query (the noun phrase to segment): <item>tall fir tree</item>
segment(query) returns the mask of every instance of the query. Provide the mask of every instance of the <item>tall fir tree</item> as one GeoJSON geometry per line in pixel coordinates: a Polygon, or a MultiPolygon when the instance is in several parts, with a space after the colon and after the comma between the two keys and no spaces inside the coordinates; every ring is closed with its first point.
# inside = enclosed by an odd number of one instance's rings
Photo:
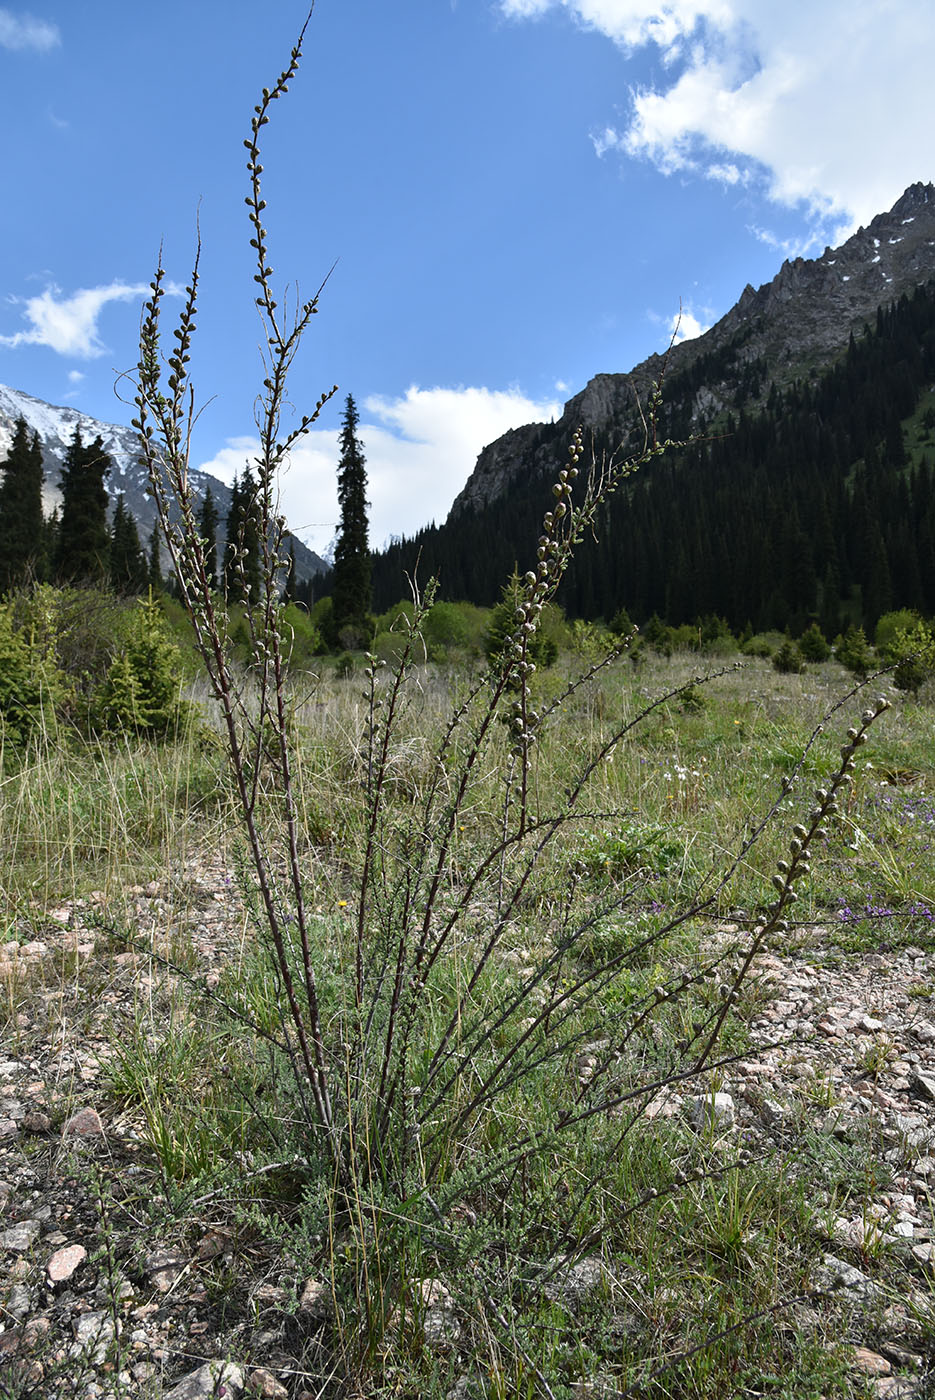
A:
{"type": "Polygon", "coordinates": [[[371,557],[368,538],[366,461],[357,434],[359,418],[354,398],[348,394],[340,437],[341,455],[338,470],[338,499],[341,517],[333,567],[333,613],[330,627],[333,643],[345,647],[367,645],[372,634],[371,607],[371,557]]]}
{"type": "Polygon", "coordinates": [[[12,442],[6,459],[0,466],[3,475],[0,484],[0,594],[29,580],[44,577],[46,535],[42,507],[43,470],[41,449],[37,432],[30,435],[26,421],[21,417],[16,421],[12,442]]]}
{"type": "Polygon", "coordinates": [[[254,603],[259,598],[260,576],[259,544],[260,540],[259,509],[256,483],[248,465],[242,478],[235,477],[232,489],[231,503],[226,522],[226,541],[224,561],[224,586],[229,602],[254,603]]]}
{"type": "Polygon", "coordinates": [[[71,582],[101,582],[107,577],[110,536],[107,521],[107,495],[104,480],[112,465],[99,436],[88,447],[83,444],[79,427],[77,424],[65,458],[61,478],[62,502],[55,571],[60,580],[71,582]]]}
{"type": "Polygon", "coordinates": [[[149,540],[149,546],[147,570],[147,583],[149,588],[154,591],[161,591],[164,583],[161,564],[160,529],[157,521],[154,525],[149,540]]]}
{"type": "Polygon", "coordinates": [[[223,563],[224,591],[229,602],[239,601],[242,590],[237,564],[242,533],[243,513],[242,493],[239,475],[235,474],[231,490],[231,497],[226,522],[226,534],[223,563]]]}
{"type": "Polygon", "coordinates": [[[210,486],[208,486],[198,517],[198,533],[204,543],[206,571],[209,583],[212,589],[218,589],[217,531],[220,519],[210,486]]]}
{"type": "Polygon", "coordinates": [[[135,594],[144,591],[148,581],[148,565],[143,553],[135,520],[124,504],[124,497],[122,493],[118,496],[111,532],[109,563],[110,583],[115,592],[122,594],[135,594]]]}

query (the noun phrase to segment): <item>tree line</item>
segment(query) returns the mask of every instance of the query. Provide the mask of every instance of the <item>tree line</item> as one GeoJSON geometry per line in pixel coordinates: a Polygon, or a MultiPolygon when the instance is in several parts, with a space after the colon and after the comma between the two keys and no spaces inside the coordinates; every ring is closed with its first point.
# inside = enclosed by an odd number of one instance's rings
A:
{"type": "MultiPolygon", "coordinates": [[[[702,426],[700,437],[684,450],[658,458],[609,502],[593,538],[584,541],[558,599],[571,617],[611,619],[621,607],[641,622],[655,614],[676,626],[707,614],[724,617],[735,631],[777,628],[799,635],[814,619],[830,637],[857,623],[871,631],[880,616],[895,607],[935,612],[935,283],[880,310],[834,366],[816,379],[771,386],[762,407],[753,411],[749,402],[766,388],[765,363],[754,360],[732,376],[733,398],[721,420],[702,426]],[[912,451],[907,448],[907,421],[913,426],[912,451]]],[[[533,554],[544,507],[544,475],[534,471],[494,502],[394,545],[374,559],[374,602],[380,610],[404,594],[406,573],[418,566],[421,578],[438,574],[441,597],[489,605],[496,601],[501,579],[533,554]]],[[[725,366],[697,365],[666,383],[661,434],[687,438],[699,379],[725,366]]],[[[544,426],[535,455],[562,453],[553,424],[544,426]]],[[[609,431],[593,440],[597,456],[616,445],[609,431]]],[[[734,343],[717,353],[737,360],[734,343]]]]}
{"type": "MultiPolygon", "coordinates": [[[[43,464],[40,438],[21,417],[15,424],[11,445],[0,471],[0,595],[31,583],[87,584],[109,587],[118,594],[138,594],[163,585],[158,528],[154,528],[144,551],[136,522],[120,494],[109,522],[107,479],[113,465],[100,437],[86,444],[76,424],[60,474],[61,505],[46,519],[42,508],[43,464]]],[[[338,484],[341,524],[329,586],[332,601],[323,630],[332,646],[361,646],[372,636],[366,461],[358,434],[358,412],[352,395],[347,396],[342,424],[338,484]]],[[[261,524],[256,480],[248,464],[234,479],[222,546],[218,548],[221,516],[209,486],[198,511],[198,531],[205,544],[207,569],[212,586],[222,591],[230,604],[256,604],[261,588],[261,524]]],[[[290,537],[281,583],[284,602],[294,602],[309,592],[297,584],[294,544],[290,537]]]]}
{"type": "Polygon", "coordinates": [[[136,523],[119,495],[112,521],[108,523],[108,497],[105,480],[113,465],[100,436],[86,444],[77,424],[65,455],[60,476],[61,504],[48,518],[44,517],[42,498],[44,475],[39,433],[31,432],[24,418],[17,419],[6,459],[0,463],[0,594],[36,582],[109,584],[118,593],[139,593],[159,578],[158,539],[152,536],[149,554],[143,552],[136,523]]]}

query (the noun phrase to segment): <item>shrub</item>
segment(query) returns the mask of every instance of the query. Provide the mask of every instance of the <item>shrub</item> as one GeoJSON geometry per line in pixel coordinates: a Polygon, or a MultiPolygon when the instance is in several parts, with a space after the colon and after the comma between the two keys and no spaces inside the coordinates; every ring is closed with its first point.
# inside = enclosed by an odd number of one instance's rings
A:
{"type": "Polygon", "coordinates": [[[667,656],[672,655],[673,643],[673,636],[672,629],[662,622],[658,615],[654,613],[644,625],[641,632],[644,642],[655,651],[667,656]]]}
{"type": "Polygon", "coordinates": [[[15,626],[13,605],[0,603],[0,740],[18,745],[26,741],[35,730],[54,722],[57,707],[61,705],[67,692],[65,679],[55,665],[47,646],[33,634],[29,638],[15,626]]]}
{"type": "MultiPolygon", "coordinates": [[[[511,647],[520,614],[525,618],[525,592],[530,585],[515,572],[503,588],[501,601],[493,608],[484,638],[484,652],[489,661],[502,661],[511,647]]],[[[529,632],[525,650],[533,667],[548,667],[554,663],[559,653],[559,641],[562,631],[562,613],[553,602],[538,605],[534,628],[529,632]]]]}
{"type": "Polygon", "coordinates": [[[828,660],[831,655],[831,648],[817,622],[812,622],[800,638],[798,642],[798,649],[806,661],[818,663],[828,660]]]}
{"type": "MultiPolygon", "coordinates": [[[[322,1241],[338,1307],[335,1386],[360,1390],[353,1372],[379,1356],[422,1314],[440,1267],[466,1291],[466,1316],[480,1319],[472,1366],[482,1354],[499,1394],[519,1393],[498,1360],[502,1350],[523,1360],[522,1394],[549,1393],[551,1387],[526,1350],[540,1325],[520,1304],[614,1215],[619,1219],[685,1187],[688,1175],[667,1158],[653,1186],[615,1189],[620,1153],[662,1084],[709,1083],[724,1028],[752,961],[772,936],[785,934],[799,879],[851,779],[853,756],[886,700],[864,713],[800,825],[733,965],[720,952],[630,991],[628,972],[649,963],[668,935],[716,906],[766,824],[755,826],[721,873],[709,872],[675,911],[638,922],[635,943],[623,912],[633,896],[625,872],[594,900],[581,886],[588,866],[574,855],[598,820],[633,845],[623,810],[606,811],[601,776],[635,725],[688,687],[581,734],[577,748],[549,751],[550,722],[611,660],[603,656],[566,682],[555,678],[549,702],[533,703],[536,666],[554,658],[560,615],[552,601],[582,539],[632,472],[657,454],[658,390],[650,395],[642,450],[599,458],[582,473],[583,434],[575,433],[527,571],[509,580],[488,631],[486,672],[446,707],[438,733],[401,752],[400,723],[410,696],[426,695],[416,668],[435,593],[431,582],[400,625],[401,653],[393,671],[368,657],[366,727],[347,767],[348,840],[341,864],[344,893],[335,918],[321,918],[316,861],[305,862],[304,813],[283,656],[276,476],[292,443],[313,424],[330,390],[291,433],[280,428],[289,366],[317,307],[306,302],[287,326],[271,284],[260,184],[259,133],[298,67],[301,39],[286,70],[257,105],[248,142],[249,204],[266,349],[257,462],[262,563],[249,691],[234,672],[214,608],[190,493],[187,453],[192,412],[188,365],[195,319],[197,276],[189,282],[165,379],[159,353],[164,270],[158,266],[142,322],[136,420],[178,580],[221,711],[250,859],[246,888],[271,964],[276,1001],[265,1031],[271,1057],[293,1077],[275,1139],[290,1133],[301,1200],[298,1235],[322,1241]],[[535,907],[547,911],[541,947],[525,948],[523,921],[535,907]],[[405,786],[405,806],[390,800],[405,786]]],[[[669,859],[662,840],[653,838],[650,866],[669,859]]],[[[695,1181],[725,1170],[719,1161],[692,1174],[695,1181]]]]}
{"type": "Polygon", "coordinates": [[[769,634],[755,634],[742,643],[741,650],[743,655],[765,659],[771,659],[774,653],[774,644],[769,634]]]}
{"type": "Polygon", "coordinates": [[[842,638],[836,639],[834,650],[835,658],[852,673],[860,677],[866,676],[874,665],[874,658],[862,626],[851,626],[842,638]]]}
{"type": "Polygon", "coordinates": [[[776,672],[794,674],[801,673],[805,668],[805,659],[796,644],[791,639],[786,638],[771,660],[776,672]]]}
{"type": "Polygon", "coordinates": [[[888,644],[887,659],[898,663],[893,674],[894,684],[901,690],[916,692],[935,672],[935,633],[930,625],[917,618],[911,627],[898,630],[888,644]]]}
{"type": "Polygon", "coordinates": [[[282,620],[288,646],[287,659],[291,668],[307,668],[321,651],[322,643],[321,633],[306,610],[301,606],[294,604],[286,604],[283,609],[282,620]]]}
{"type": "Polygon", "coordinates": [[[922,620],[918,613],[907,608],[882,614],[877,623],[874,635],[874,644],[882,662],[886,665],[898,660],[901,654],[896,640],[900,634],[913,633],[922,620]]]}
{"type": "Polygon", "coordinates": [[[183,676],[179,649],[172,641],[158,602],[151,598],[138,601],[131,618],[125,643],[114,658],[93,700],[92,713],[95,725],[106,730],[132,731],[160,738],[176,733],[189,714],[189,709],[182,699],[183,676]]]}
{"type": "Polygon", "coordinates": [[[609,630],[619,637],[627,637],[634,631],[634,625],[626,608],[621,606],[612,617],[609,624],[609,630]]]}

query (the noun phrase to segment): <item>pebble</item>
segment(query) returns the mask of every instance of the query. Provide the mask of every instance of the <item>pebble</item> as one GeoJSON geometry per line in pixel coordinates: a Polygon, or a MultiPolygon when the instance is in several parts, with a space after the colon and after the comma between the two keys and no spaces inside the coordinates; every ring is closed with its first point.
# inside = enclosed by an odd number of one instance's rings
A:
{"type": "Polygon", "coordinates": [[[16,1223],[0,1233],[0,1248],[10,1251],[23,1252],[29,1249],[38,1237],[41,1229],[41,1222],[36,1219],[28,1219],[16,1223]]]}
{"type": "Polygon", "coordinates": [[[98,1113],[92,1108],[86,1107],[73,1114],[67,1121],[63,1130],[64,1136],[87,1137],[102,1136],[104,1131],[102,1122],[98,1113]]]}
{"type": "Polygon", "coordinates": [[[196,1370],[187,1375],[165,1394],[165,1400],[207,1400],[211,1400],[225,1393],[236,1395],[242,1391],[244,1386],[244,1375],[240,1367],[222,1359],[216,1359],[206,1363],[196,1370]]]}
{"type": "Polygon", "coordinates": [[[289,1393],[286,1387],[267,1369],[258,1367],[253,1369],[247,1381],[247,1391],[251,1396],[260,1397],[260,1400],[288,1400],[289,1393]]]}
{"type": "Polygon", "coordinates": [[[880,1354],[862,1346],[858,1346],[853,1348],[852,1363],[855,1369],[868,1376],[877,1377],[890,1375],[892,1371],[891,1363],[880,1354]]]}
{"type": "Polygon", "coordinates": [[[724,1092],[717,1092],[712,1094],[687,1097],[684,1103],[684,1112],[692,1126],[697,1130],[712,1128],[722,1132],[732,1127],[736,1120],[735,1102],[731,1094],[724,1092]]]}
{"type": "Polygon", "coordinates": [[[87,1257],[87,1250],[82,1246],[77,1244],[58,1249],[49,1259],[46,1266],[46,1271],[50,1282],[54,1284],[61,1283],[69,1280],[87,1257]]]}

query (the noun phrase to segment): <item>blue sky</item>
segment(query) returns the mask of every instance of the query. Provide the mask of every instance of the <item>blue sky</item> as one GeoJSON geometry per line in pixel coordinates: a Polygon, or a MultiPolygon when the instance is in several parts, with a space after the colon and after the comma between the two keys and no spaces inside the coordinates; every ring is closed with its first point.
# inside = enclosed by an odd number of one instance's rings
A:
{"type": "MultiPolygon", "coordinates": [[[[336,442],[343,395],[356,397],[370,478],[373,544],[444,516],[482,446],[513,425],[550,417],[597,372],[624,371],[665,344],[680,303],[689,334],[718,320],[744,289],[771,279],[785,255],[815,255],[893,203],[909,182],[935,179],[932,0],[668,0],[317,0],[301,72],[265,133],[264,182],[274,279],[308,296],[337,261],[292,381],[293,403],[304,410],[335,380],[341,391],[283,479],[283,504],[291,523],[312,547],[324,548],[334,531],[336,442]]],[[[229,480],[250,456],[258,362],[243,141],[259,89],[279,72],[305,15],[304,0],[275,0],[261,19],[252,0],[167,0],[155,7],[110,0],[33,0],[0,6],[0,83],[7,115],[6,196],[0,209],[0,382],[113,422],[130,421],[114,390],[116,374],[133,366],[141,297],[162,241],[169,277],[186,280],[199,216],[203,243],[201,316],[192,367],[203,405],[192,460],[229,480]]]]}

